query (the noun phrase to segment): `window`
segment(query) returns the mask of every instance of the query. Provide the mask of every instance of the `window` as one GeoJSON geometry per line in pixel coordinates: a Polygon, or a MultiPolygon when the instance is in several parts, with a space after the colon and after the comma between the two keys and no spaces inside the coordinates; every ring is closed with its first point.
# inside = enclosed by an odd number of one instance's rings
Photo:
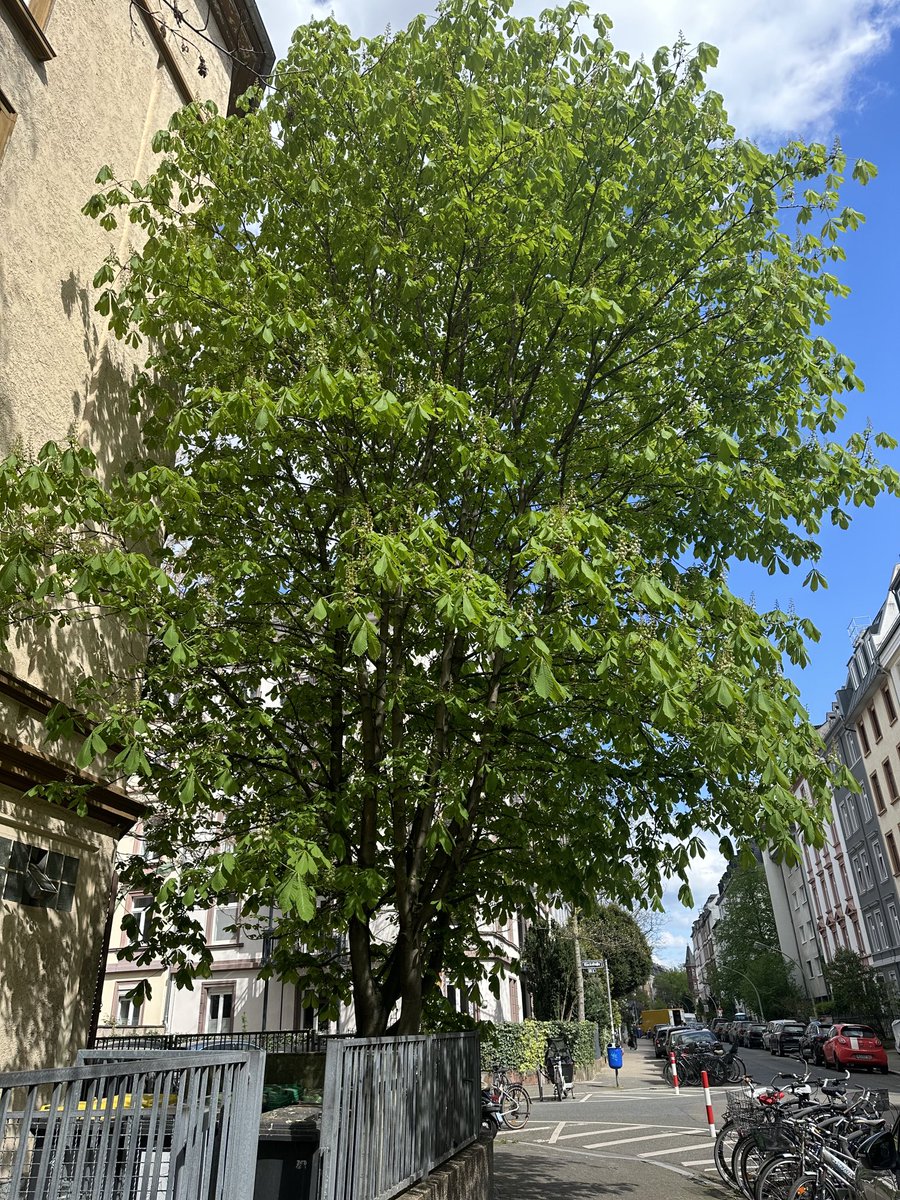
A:
{"type": "Polygon", "coordinates": [[[890,942],[883,914],[880,908],[871,910],[872,926],[877,932],[874,942],[879,950],[888,948],[890,942]]]}
{"type": "Polygon", "coordinates": [[[236,901],[226,904],[216,906],[213,917],[212,940],[214,944],[223,943],[235,943],[238,939],[239,932],[237,928],[238,916],[238,905],[236,901]]]}
{"type": "Polygon", "coordinates": [[[134,937],[136,944],[143,944],[146,940],[148,916],[152,901],[150,897],[135,897],[132,902],[131,914],[137,924],[134,937]]]}
{"type": "Polygon", "coordinates": [[[875,866],[877,876],[882,882],[886,882],[888,878],[888,872],[880,844],[877,840],[872,840],[871,845],[872,855],[875,866]]]}
{"type": "Polygon", "coordinates": [[[895,723],[897,719],[897,713],[890,690],[889,684],[882,688],[881,694],[884,701],[886,711],[891,724],[895,723]]]}
{"type": "Polygon", "coordinates": [[[234,990],[232,986],[227,988],[208,989],[206,993],[207,1006],[206,1019],[206,1028],[204,1032],[212,1034],[231,1033],[233,1020],[234,990]]]}
{"type": "Polygon", "coordinates": [[[880,781],[876,772],[872,772],[869,777],[877,811],[883,814],[886,810],[886,806],[880,781]]]}
{"type": "Polygon", "coordinates": [[[895,902],[888,902],[886,906],[888,916],[888,920],[893,944],[900,946],[900,914],[899,916],[895,902]]]}
{"type": "Polygon", "coordinates": [[[53,58],[55,54],[44,32],[45,27],[49,19],[55,0],[0,0],[0,9],[7,13],[29,50],[39,62],[46,62],[53,58]]]}
{"type": "Polygon", "coordinates": [[[892,870],[895,875],[900,873],[900,855],[898,851],[894,834],[889,831],[886,835],[887,848],[892,870]]]}
{"type": "Polygon", "coordinates": [[[873,819],[873,811],[871,801],[868,790],[863,783],[857,802],[859,806],[861,819],[864,823],[873,819]]]}
{"type": "Polygon", "coordinates": [[[867,890],[874,886],[874,882],[870,863],[866,849],[861,849],[859,853],[859,858],[863,876],[867,890]]]}
{"type": "Polygon", "coordinates": [[[889,759],[885,759],[882,765],[892,803],[896,803],[900,798],[893,768],[889,759]]]}
{"type": "Polygon", "coordinates": [[[840,802],[838,807],[844,822],[844,831],[845,837],[851,837],[858,830],[859,826],[856,809],[851,797],[847,796],[840,802]]]}
{"type": "Polygon", "coordinates": [[[862,720],[857,728],[858,735],[862,745],[864,754],[868,755],[871,748],[864,724],[862,720]]]}
{"type": "Polygon", "coordinates": [[[886,948],[881,936],[881,931],[875,920],[875,909],[866,914],[865,920],[869,932],[873,950],[880,952],[886,948]]]}
{"type": "Polygon", "coordinates": [[[857,761],[861,756],[860,751],[859,740],[856,733],[853,729],[847,729],[844,737],[845,757],[847,765],[851,765],[857,761]]]}
{"type": "Polygon", "coordinates": [[[5,149],[13,130],[16,120],[16,112],[2,91],[0,91],[0,164],[2,161],[5,149]]]}
{"type": "Polygon", "coordinates": [[[871,723],[876,742],[880,742],[883,736],[882,731],[875,707],[872,704],[868,709],[869,718],[871,723]]]}
{"type": "Polygon", "coordinates": [[[115,1019],[118,1026],[136,1026],[140,1024],[141,1012],[141,1006],[130,994],[131,990],[137,986],[136,982],[118,984],[115,1019]]]}

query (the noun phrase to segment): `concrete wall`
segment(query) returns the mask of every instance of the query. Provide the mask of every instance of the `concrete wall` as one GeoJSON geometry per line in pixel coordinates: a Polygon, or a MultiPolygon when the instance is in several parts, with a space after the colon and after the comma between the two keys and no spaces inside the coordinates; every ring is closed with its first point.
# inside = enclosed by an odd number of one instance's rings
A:
{"type": "Polygon", "coordinates": [[[425,1180],[400,1194],[400,1200],[490,1200],[493,1196],[493,1141],[479,1140],[440,1166],[425,1180]]]}

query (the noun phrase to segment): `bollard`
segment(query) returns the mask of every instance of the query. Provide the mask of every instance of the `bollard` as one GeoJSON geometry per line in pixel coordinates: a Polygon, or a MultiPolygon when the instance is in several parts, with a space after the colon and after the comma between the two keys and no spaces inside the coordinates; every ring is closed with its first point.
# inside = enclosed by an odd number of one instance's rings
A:
{"type": "Polygon", "coordinates": [[[669,1061],[672,1068],[673,1082],[674,1091],[676,1095],[680,1095],[679,1080],[678,1081],[677,1067],[674,1050],[669,1052],[669,1061]]]}
{"type": "Polygon", "coordinates": [[[716,1137],[716,1130],[709,1086],[708,1075],[705,1070],[701,1072],[701,1079],[704,1091],[706,1106],[706,1112],[710,1135],[714,1140],[716,1137]]]}

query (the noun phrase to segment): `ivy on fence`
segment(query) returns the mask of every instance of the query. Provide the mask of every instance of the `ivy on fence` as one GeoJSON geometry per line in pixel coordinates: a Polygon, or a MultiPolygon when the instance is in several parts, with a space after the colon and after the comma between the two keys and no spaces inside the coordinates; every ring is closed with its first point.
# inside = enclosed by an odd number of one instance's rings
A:
{"type": "MultiPolygon", "coordinates": [[[[520,1023],[508,1023],[481,1026],[481,1053],[483,1070],[489,1070],[493,1063],[498,1062],[515,1071],[526,1073],[543,1063],[546,1042],[549,1037],[565,1036],[572,1050],[574,1060],[578,1066],[590,1067],[595,1061],[594,1023],[573,1021],[539,1021],[527,1019],[520,1023]]],[[[606,1045],[606,1029],[600,1029],[601,1047],[606,1045]]]]}

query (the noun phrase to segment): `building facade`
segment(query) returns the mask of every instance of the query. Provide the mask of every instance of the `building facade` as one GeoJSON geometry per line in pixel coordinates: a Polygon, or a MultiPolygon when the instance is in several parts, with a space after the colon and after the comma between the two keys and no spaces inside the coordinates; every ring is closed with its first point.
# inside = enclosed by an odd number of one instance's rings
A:
{"type": "MultiPolygon", "coordinates": [[[[179,10],[189,23],[206,31],[202,51],[186,27],[176,30],[172,6],[133,0],[0,0],[0,454],[33,453],[45,443],[73,438],[92,447],[103,470],[133,453],[140,435],[130,411],[128,393],[135,366],[134,354],[110,339],[104,319],[95,315],[92,278],[110,251],[126,257],[134,229],[106,232],[80,212],[104,163],[127,178],[144,177],[153,166],[152,136],[185,101],[211,98],[225,111],[274,58],[253,0],[181,0],[179,10]]],[[[81,738],[47,742],[42,722],[57,699],[72,702],[74,682],[84,674],[103,679],[138,648],[94,616],[38,635],[22,630],[0,649],[0,946],[4,967],[0,984],[0,1070],[70,1063],[98,1014],[116,844],[140,816],[140,806],[100,768],[87,775],[74,765],[81,738]],[[35,785],[67,781],[90,785],[86,815],[24,796],[35,785]]]]}

